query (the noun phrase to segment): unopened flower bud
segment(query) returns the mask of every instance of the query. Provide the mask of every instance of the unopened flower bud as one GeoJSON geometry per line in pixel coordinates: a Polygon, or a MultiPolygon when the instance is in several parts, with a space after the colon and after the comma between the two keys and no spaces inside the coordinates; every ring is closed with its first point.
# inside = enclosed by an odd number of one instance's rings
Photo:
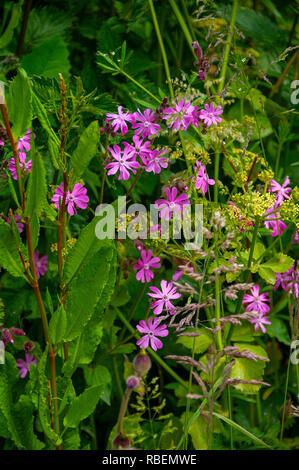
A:
{"type": "Polygon", "coordinates": [[[116,449],[128,449],[130,446],[130,439],[127,437],[120,434],[118,434],[113,441],[113,447],[116,449]]]}
{"type": "Polygon", "coordinates": [[[2,328],[2,335],[4,339],[4,341],[12,343],[14,343],[14,341],[9,331],[9,330],[4,328],[3,330],[2,328]]]}
{"type": "Polygon", "coordinates": [[[299,242],[299,231],[297,230],[296,230],[292,238],[292,243],[293,245],[297,245],[299,242]]]}
{"type": "Polygon", "coordinates": [[[133,364],[134,368],[137,374],[141,376],[145,375],[151,367],[151,362],[150,357],[146,354],[141,353],[134,357],[133,364]]]}
{"type": "Polygon", "coordinates": [[[134,244],[135,248],[139,250],[140,251],[145,248],[144,242],[141,240],[137,238],[134,242],[134,244]]]}
{"type": "Polygon", "coordinates": [[[33,342],[29,341],[25,343],[24,346],[24,351],[27,353],[31,352],[34,348],[35,347],[33,342]]]}
{"type": "Polygon", "coordinates": [[[139,381],[138,377],[134,376],[130,376],[127,380],[127,386],[129,389],[133,389],[137,387],[139,383],[139,381]]]}
{"type": "Polygon", "coordinates": [[[22,330],[17,328],[11,327],[13,328],[10,328],[11,335],[12,334],[16,336],[23,336],[27,334],[22,330]]]}

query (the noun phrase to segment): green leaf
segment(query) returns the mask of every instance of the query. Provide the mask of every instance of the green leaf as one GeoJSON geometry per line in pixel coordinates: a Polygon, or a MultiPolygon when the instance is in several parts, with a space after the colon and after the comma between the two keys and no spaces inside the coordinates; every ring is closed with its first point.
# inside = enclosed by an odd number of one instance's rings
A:
{"type": "Polygon", "coordinates": [[[279,341],[289,346],[290,344],[290,337],[287,326],[283,320],[279,318],[272,317],[271,320],[271,325],[267,325],[267,334],[271,337],[277,338],[279,341]]]}
{"type": "Polygon", "coordinates": [[[28,281],[24,273],[24,268],[22,263],[18,252],[17,247],[16,241],[13,236],[13,232],[9,225],[7,224],[0,218],[0,265],[5,269],[12,275],[16,277],[21,277],[28,281]]]}
{"type": "Polygon", "coordinates": [[[74,174],[77,178],[81,177],[88,165],[91,160],[95,155],[98,149],[100,138],[99,128],[98,121],[94,121],[85,129],[81,136],[77,146],[70,160],[70,167],[74,169],[74,174]]]}
{"type": "Polygon", "coordinates": [[[182,336],[178,338],[177,343],[181,344],[188,348],[188,349],[193,350],[193,344],[194,346],[194,352],[200,354],[206,351],[208,347],[213,341],[212,335],[206,330],[203,328],[199,328],[201,329],[191,330],[187,330],[190,331],[196,331],[197,333],[201,333],[201,335],[197,337],[187,337],[182,336]]]}
{"type": "Polygon", "coordinates": [[[269,267],[265,267],[264,265],[260,265],[258,269],[258,272],[261,277],[268,283],[274,285],[276,281],[276,277],[274,271],[269,267]]]}
{"type": "Polygon", "coordinates": [[[33,245],[33,249],[35,250],[36,246],[37,248],[39,238],[40,230],[40,224],[39,219],[36,213],[34,213],[31,219],[31,226],[33,245]]]}
{"type": "Polygon", "coordinates": [[[279,273],[283,273],[289,270],[294,264],[294,259],[282,253],[278,253],[272,260],[268,261],[262,265],[265,268],[269,268],[273,270],[274,272],[279,273]]]}
{"type": "Polygon", "coordinates": [[[10,85],[8,95],[6,96],[9,118],[12,125],[12,130],[14,138],[17,142],[20,137],[24,136],[28,128],[31,128],[32,110],[32,95],[29,80],[26,73],[23,69],[19,69],[17,74],[10,85]]]}
{"type": "Polygon", "coordinates": [[[18,25],[22,15],[22,5],[24,0],[19,0],[19,2],[14,4],[13,3],[10,19],[8,24],[4,32],[0,38],[0,49],[4,49],[11,41],[13,37],[14,31],[15,29],[18,25]]]}
{"type": "MultiPolygon", "coordinates": [[[[242,358],[234,358],[235,362],[230,377],[249,381],[254,380],[262,380],[263,378],[264,369],[266,365],[266,361],[261,360],[253,361],[248,359],[242,358]]],[[[241,350],[247,349],[252,352],[264,357],[268,358],[266,351],[260,346],[248,344],[236,343],[233,345],[236,346],[241,350]]],[[[257,393],[261,386],[262,385],[242,384],[237,384],[233,386],[239,390],[243,392],[252,393],[257,393]]]]}
{"type": "Polygon", "coordinates": [[[113,257],[112,242],[110,245],[101,249],[90,258],[84,265],[76,277],[72,282],[66,304],[66,309],[68,313],[68,322],[65,340],[69,341],[74,339],[82,333],[82,329],[87,323],[91,317],[107,283],[109,278],[109,271],[107,268],[113,257]]]}
{"type": "Polygon", "coordinates": [[[35,214],[47,208],[48,204],[47,199],[47,191],[46,174],[43,159],[39,153],[35,153],[32,157],[32,166],[30,174],[29,179],[27,194],[27,201],[26,205],[25,216],[32,218],[34,214],[35,214]]]}
{"type": "Polygon", "coordinates": [[[271,449],[271,447],[263,441],[253,434],[235,422],[224,416],[218,413],[214,412],[213,411],[213,415],[217,417],[219,419],[225,422],[236,429],[237,430],[251,439],[257,444],[267,448],[271,449]]]}
{"type": "Polygon", "coordinates": [[[75,398],[70,406],[66,415],[64,419],[64,423],[65,427],[70,428],[76,428],[81,421],[85,419],[93,413],[100,398],[102,394],[104,389],[104,385],[98,385],[86,389],[82,394],[75,398]]]}
{"type": "Polygon", "coordinates": [[[96,237],[95,233],[95,229],[96,225],[100,219],[100,217],[95,217],[81,232],[79,237],[77,241],[67,256],[66,261],[64,268],[63,275],[63,283],[69,284],[71,280],[75,277],[81,268],[84,262],[101,248],[111,245],[111,240],[100,240],[96,237]]]}
{"type": "Polygon", "coordinates": [[[31,53],[25,55],[23,58],[21,63],[23,68],[31,75],[40,75],[51,78],[57,77],[58,73],[61,73],[65,78],[68,77],[70,68],[70,63],[68,58],[69,52],[65,41],[60,34],[48,38],[34,48],[31,53]]]}
{"type": "Polygon", "coordinates": [[[110,405],[111,384],[112,380],[111,375],[108,369],[101,365],[99,365],[94,368],[90,367],[86,367],[84,370],[84,374],[86,382],[87,382],[88,386],[97,386],[102,385],[104,386],[104,390],[100,398],[106,403],[110,405]]]}
{"type": "Polygon", "coordinates": [[[49,325],[49,333],[52,344],[57,344],[61,343],[64,339],[64,337],[66,330],[67,322],[67,318],[65,310],[61,304],[59,307],[54,313],[51,318],[49,325]]]}

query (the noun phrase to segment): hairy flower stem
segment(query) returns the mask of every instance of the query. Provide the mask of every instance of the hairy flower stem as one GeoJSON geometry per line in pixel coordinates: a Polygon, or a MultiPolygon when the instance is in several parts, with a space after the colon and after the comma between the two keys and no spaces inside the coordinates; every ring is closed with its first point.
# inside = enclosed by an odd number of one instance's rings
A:
{"type": "Polygon", "coordinates": [[[117,434],[121,434],[122,432],[122,428],[123,420],[125,416],[127,409],[132,390],[127,387],[125,393],[124,393],[120,409],[118,418],[117,427],[117,434]]]}
{"type": "MultiPolygon", "coordinates": [[[[60,432],[59,427],[58,404],[57,391],[56,376],[55,353],[49,339],[48,324],[47,317],[43,301],[40,292],[35,263],[32,233],[29,217],[25,217],[26,231],[27,242],[30,267],[32,278],[30,276],[29,280],[34,292],[36,298],[42,321],[45,341],[49,346],[49,358],[51,381],[51,385],[54,407],[54,429],[58,436],[60,432]]],[[[12,133],[7,109],[5,104],[0,104],[1,111],[6,129],[8,135],[15,159],[21,202],[22,200],[22,209],[25,210],[25,195],[23,189],[22,181],[16,142],[15,141],[12,133]]],[[[59,445],[56,449],[60,449],[59,445]]]]}
{"type": "Polygon", "coordinates": [[[176,0],[169,0],[169,2],[176,16],[184,34],[189,47],[191,51],[195,58],[196,58],[196,54],[194,52],[192,45],[193,40],[189,30],[183,17],[175,1],[176,0]]]}
{"type": "Polygon", "coordinates": [[[21,201],[21,205],[23,210],[24,210],[25,204],[25,198],[23,188],[23,183],[20,165],[19,154],[18,156],[17,145],[13,136],[9,120],[8,112],[7,108],[5,104],[0,104],[1,111],[3,118],[4,123],[7,133],[8,137],[10,141],[13,153],[15,160],[18,184],[21,201]]]}
{"type": "MultiPolygon", "coordinates": [[[[103,168],[103,171],[101,180],[100,197],[100,205],[102,204],[103,200],[104,191],[105,181],[107,170],[103,168]]],[[[107,158],[108,149],[109,143],[109,134],[107,134],[106,137],[105,149],[104,158],[104,162],[107,158]]]]}

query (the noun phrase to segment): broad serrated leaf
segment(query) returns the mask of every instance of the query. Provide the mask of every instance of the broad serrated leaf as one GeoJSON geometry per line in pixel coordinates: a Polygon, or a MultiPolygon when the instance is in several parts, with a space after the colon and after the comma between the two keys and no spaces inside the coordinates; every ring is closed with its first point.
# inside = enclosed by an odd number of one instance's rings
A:
{"type": "Polygon", "coordinates": [[[12,130],[15,141],[18,141],[18,139],[26,134],[27,129],[31,127],[32,111],[32,95],[29,80],[26,73],[23,69],[19,69],[17,74],[10,85],[8,94],[6,96],[6,100],[10,122],[12,123],[12,130]]]}
{"type": "Polygon", "coordinates": [[[24,0],[19,0],[19,2],[12,5],[12,7],[10,19],[8,24],[4,32],[0,38],[0,49],[4,49],[10,42],[12,40],[15,28],[17,27],[21,18],[22,14],[22,5],[24,0]]]}
{"type": "Polygon", "coordinates": [[[21,261],[17,247],[16,241],[13,235],[13,232],[9,225],[7,224],[0,218],[0,265],[5,269],[12,275],[16,277],[21,277],[27,280],[25,274],[23,265],[21,261]]]}
{"type": "Polygon", "coordinates": [[[268,261],[262,265],[264,268],[269,268],[273,270],[274,272],[279,273],[283,273],[287,271],[292,267],[294,263],[294,259],[282,253],[279,253],[272,259],[268,261]]]}
{"type": "Polygon", "coordinates": [[[101,249],[90,258],[84,265],[76,277],[72,282],[69,294],[67,298],[66,307],[68,314],[68,322],[65,340],[69,341],[74,339],[82,333],[82,329],[88,322],[92,316],[96,306],[101,297],[105,286],[109,279],[109,271],[106,266],[111,262],[113,255],[112,243],[110,247],[106,247],[101,249]]]}
{"type": "Polygon", "coordinates": [[[98,149],[100,137],[98,121],[94,121],[85,129],[81,136],[77,146],[70,160],[70,168],[72,168],[76,177],[81,177],[88,165],[91,160],[95,155],[98,149]]]}
{"type": "Polygon", "coordinates": [[[100,240],[96,237],[95,233],[95,229],[96,225],[100,219],[100,217],[95,217],[81,232],[79,237],[73,248],[72,248],[67,257],[66,260],[63,273],[63,283],[68,284],[77,274],[85,261],[102,247],[106,247],[111,245],[111,240],[100,240]]]}
{"type": "Polygon", "coordinates": [[[197,353],[202,353],[206,351],[208,347],[213,341],[212,335],[206,330],[204,328],[200,329],[194,330],[189,330],[191,333],[191,331],[195,331],[200,334],[200,336],[194,337],[182,336],[178,338],[177,343],[183,345],[187,348],[191,350],[193,350],[193,346],[194,348],[194,352],[197,353]]]}
{"type": "Polygon", "coordinates": [[[29,178],[28,188],[27,193],[27,201],[26,205],[25,216],[28,216],[30,218],[35,214],[43,210],[48,206],[47,197],[47,191],[46,174],[43,160],[39,153],[35,153],[32,157],[32,165],[31,172],[29,178]]]}
{"type": "Polygon", "coordinates": [[[76,428],[81,421],[85,419],[93,413],[104,389],[104,385],[98,385],[86,389],[82,394],[75,398],[70,406],[66,415],[64,419],[64,424],[66,428],[76,428]]]}

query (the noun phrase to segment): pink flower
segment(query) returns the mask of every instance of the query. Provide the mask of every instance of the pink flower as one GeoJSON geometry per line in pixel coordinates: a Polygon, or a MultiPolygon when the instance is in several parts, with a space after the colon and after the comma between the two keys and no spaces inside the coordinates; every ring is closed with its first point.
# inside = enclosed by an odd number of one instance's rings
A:
{"type": "Polygon", "coordinates": [[[154,120],[155,113],[149,109],[146,109],[143,115],[138,108],[138,111],[132,114],[133,119],[132,124],[132,129],[136,129],[134,134],[141,134],[142,138],[144,139],[147,137],[158,134],[160,129],[160,125],[153,122],[154,120]]]}
{"type": "MultiPolygon", "coordinates": [[[[22,233],[24,226],[25,225],[21,222],[18,222],[21,220],[21,216],[16,214],[15,216],[14,214],[14,221],[15,221],[18,228],[19,233],[22,233]]],[[[9,217],[2,215],[0,215],[1,219],[6,223],[9,225],[11,225],[11,221],[9,217]]]]}
{"type": "Polygon", "coordinates": [[[278,288],[280,285],[283,289],[283,290],[287,291],[287,287],[286,282],[293,279],[294,267],[293,265],[289,270],[283,273],[275,273],[276,278],[276,282],[274,286],[274,288],[275,292],[278,288]]]}
{"type": "MultiPolygon", "coordinates": [[[[27,152],[30,151],[30,136],[31,132],[30,129],[27,129],[25,136],[19,139],[17,147],[17,149],[23,152],[26,150],[27,152]]],[[[36,138],[36,136],[37,135],[33,134],[34,138],[36,138]]]]}
{"type": "Polygon", "coordinates": [[[272,179],[271,181],[269,190],[276,194],[276,201],[275,201],[277,205],[281,205],[284,199],[290,199],[289,193],[292,191],[292,187],[287,187],[290,182],[290,180],[288,176],[285,179],[284,183],[281,186],[279,183],[272,179]]]}
{"type": "Polygon", "coordinates": [[[265,220],[264,221],[264,226],[268,229],[272,229],[272,233],[271,231],[270,234],[271,236],[275,237],[282,233],[287,227],[285,223],[280,220],[280,212],[278,211],[274,212],[276,208],[272,207],[266,210],[264,216],[265,220]],[[270,214],[266,216],[265,215],[265,214],[270,214]],[[271,220],[266,220],[269,219],[271,220]]]}
{"type": "MultiPolygon", "coordinates": [[[[22,152],[18,152],[20,164],[20,168],[22,172],[29,173],[30,173],[31,169],[31,164],[32,164],[31,160],[30,160],[26,162],[26,153],[22,152]]],[[[10,164],[9,162],[8,168],[10,171],[14,180],[17,180],[17,173],[15,159],[14,157],[10,159],[10,164]]]]}
{"type": "Polygon", "coordinates": [[[212,103],[210,105],[206,104],[204,106],[205,109],[200,110],[198,115],[199,119],[203,120],[205,125],[209,127],[213,124],[217,125],[217,123],[223,121],[221,120],[223,119],[218,116],[223,113],[221,106],[216,107],[215,109],[212,103]]]}
{"type": "MultiPolygon", "coordinates": [[[[287,291],[292,294],[297,298],[299,297],[299,269],[294,270],[295,266],[294,265],[291,269],[293,268],[293,271],[290,278],[291,282],[288,283],[287,287],[287,291]]],[[[290,269],[289,272],[291,271],[290,269]]]]}
{"type": "Polygon", "coordinates": [[[149,140],[144,142],[138,135],[134,135],[133,138],[133,144],[128,144],[127,142],[123,142],[124,145],[132,155],[135,160],[138,157],[140,157],[143,163],[146,165],[148,160],[146,160],[150,157],[152,150],[148,147],[152,144],[149,140]]]}
{"type": "Polygon", "coordinates": [[[269,318],[269,316],[264,316],[263,314],[259,314],[255,317],[254,317],[248,321],[252,324],[254,324],[254,328],[256,332],[257,332],[259,328],[261,329],[263,333],[266,333],[266,329],[264,325],[269,325],[272,323],[268,320],[269,318]]]}
{"type": "Polygon", "coordinates": [[[109,113],[105,115],[107,116],[106,121],[108,121],[112,120],[112,126],[115,132],[117,132],[120,127],[121,130],[121,135],[123,135],[127,133],[128,129],[126,122],[131,122],[132,120],[132,115],[129,111],[125,112],[122,111],[122,106],[118,106],[118,113],[109,113]]]}
{"type": "Polygon", "coordinates": [[[196,176],[195,189],[197,190],[201,189],[203,194],[205,195],[208,189],[208,185],[214,185],[215,183],[214,179],[209,178],[208,174],[206,172],[206,167],[203,165],[198,161],[196,161],[196,165],[194,169],[197,173],[196,176]]]}
{"type": "Polygon", "coordinates": [[[161,210],[159,214],[161,218],[165,218],[165,220],[170,220],[173,214],[182,213],[185,206],[190,204],[187,194],[182,194],[177,196],[178,191],[176,187],[172,188],[167,188],[165,189],[167,199],[160,199],[155,201],[154,207],[161,210]]]}
{"type": "Polygon", "coordinates": [[[113,148],[109,147],[110,152],[115,161],[110,163],[104,168],[109,169],[106,175],[114,175],[118,171],[120,172],[118,180],[128,180],[130,176],[129,170],[136,174],[135,169],[139,168],[139,164],[134,158],[134,153],[131,152],[127,146],[123,151],[122,151],[118,145],[114,145],[113,148]]]}
{"type": "Polygon", "coordinates": [[[37,365],[37,362],[33,355],[31,355],[27,353],[25,353],[25,360],[21,359],[18,359],[16,363],[17,367],[20,369],[19,372],[21,378],[25,378],[27,374],[30,370],[32,364],[37,365]]]}
{"type": "Polygon", "coordinates": [[[1,326],[0,327],[0,338],[3,342],[5,347],[5,344],[6,346],[7,342],[14,343],[14,341],[12,335],[16,336],[20,336],[25,335],[27,334],[22,330],[17,328],[12,327],[10,328],[5,328],[1,326]]]}
{"type": "MultiPolygon", "coordinates": [[[[175,271],[172,277],[173,282],[174,281],[178,281],[184,274],[184,269],[179,269],[175,271]]],[[[186,261],[181,264],[187,265],[185,266],[189,268],[189,270],[193,271],[194,269],[191,264],[186,261]]]]}
{"type": "Polygon", "coordinates": [[[48,256],[46,255],[39,257],[39,251],[35,251],[34,254],[34,258],[37,275],[37,279],[38,279],[42,276],[44,276],[48,268],[47,269],[48,256]]]}
{"type": "MultiPolygon", "coordinates": [[[[76,213],[77,215],[76,206],[82,209],[86,209],[89,199],[87,195],[87,189],[83,187],[81,183],[76,183],[71,193],[68,189],[66,196],[65,204],[67,208],[68,213],[72,216],[76,213]]],[[[54,204],[57,209],[59,208],[63,199],[64,183],[62,182],[56,189],[54,195],[51,200],[54,204]]]]}
{"type": "Polygon", "coordinates": [[[198,73],[198,77],[202,82],[205,78],[205,71],[203,69],[199,69],[198,73]]]}
{"type": "Polygon", "coordinates": [[[4,146],[5,145],[5,141],[1,138],[0,139],[0,146],[4,146]]]}
{"type": "MultiPolygon", "coordinates": [[[[153,172],[154,174],[158,174],[161,172],[161,168],[167,168],[168,166],[168,161],[167,157],[165,157],[165,150],[161,149],[163,150],[157,151],[159,150],[153,150],[150,155],[147,162],[145,170],[147,171],[145,172],[153,172]]],[[[167,151],[166,151],[167,154],[169,152],[167,151]]]]}
{"type": "Polygon", "coordinates": [[[267,297],[267,293],[264,293],[260,294],[259,292],[260,288],[259,285],[256,285],[250,289],[251,295],[250,294],[246,294],[244,295],[243,304],[247,304],[246,309],[247,312],[251,311],[255,311],[260,314],[264,314],[270,310],[270,306],[265,302],[270,302],[270,299],[267,297]]]}
{"type": "Polygon", "coordinates": [[[149,282],[150,282],[150,280],[154,278],[154,274],[151,269],[152,268],[153,268],[157,269],[161,267],[160,258],[158,257],[153,257],[152,259],[152,251],[148,249],[148,253],[146,253],[146,250],[142,250],[141,253],[141,258],[139,258],[137,263],[133,266],[134,270],[138,271],[136,275],[136,279],[141,281],[142,283],[149,282]]]}
{"type": "Polygon", "coordinates": [[[192,117],[193,112],[198,109],[189,103],[191,102],[184,103],[183,99],[176,102],[173,107],[165,109],[163,119],[168,120],[168,127],[174,130],[180,130],[180,128],[185,131],[193,120],[193,115],[192,117]]]}
{"type": "Polygon", "coordinates": [[[162,341],[157,338],[157,336],[162,337],[166,337],[169,333],[167,329],[166,325],[160,325],[160,320],[156,318],[152,319],[150,316],[148,320],[148,326],[144,320],[141,320],[137,326],[138,331],[146,334],[135,343],[141,348],[146,349],[150,345],[153,350],[157,352],[157,349],[162,349],[163,345],[162,341]]]}
{"type": "Polygon", "coordinates": [[[176,292],[177,288],[173,286],[171,281],[168,285],[166,280],[162,280],[160,284],[161,286],[161,290],[154,286],[151,286],[150,289],[153,293],[148,293],[146,294],[156,299],[157,299],[150,308],[154,310],[153,314],[159,315],[162,311],[164,307],[168,313],[170,309],[171,310],[176,308],[175,307],[170,300],[180,298],[182,295],[176,292]]]}

